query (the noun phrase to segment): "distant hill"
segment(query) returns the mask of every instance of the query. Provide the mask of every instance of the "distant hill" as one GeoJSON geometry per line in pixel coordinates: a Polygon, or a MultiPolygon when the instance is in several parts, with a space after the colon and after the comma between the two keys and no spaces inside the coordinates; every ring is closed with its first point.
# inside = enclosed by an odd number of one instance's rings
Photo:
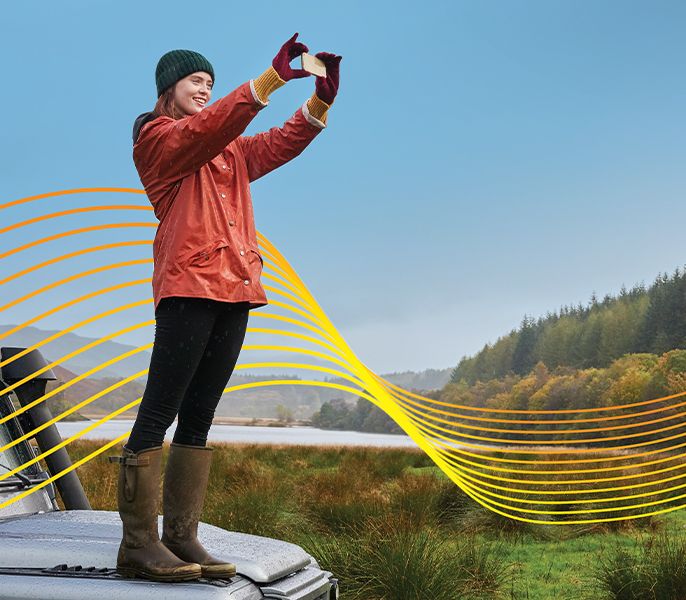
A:
{"type": "MultiPolygon", "coordinates": [[[[291,385],[257,387],[225,394],[217,407],[216,415],[228,417],[278,417],[277,407],[281,405],[289,409],[295,419],[308,419],[328,401],[341,399],[354,404],[357,396],[326,387],[291,385]]],[[[150,352],[144,351],[106,368],[96,376],[75,383],[48,404],[54,413],[74,405],[136,373],[149,367],[150,352]]],[[[62,363],[53,369],[59,381],[49,383],[48,391],[116,356],[135,349],[129,345],[108,341],[85,353],[62,363]]],[[[147,377],[141,376],[89,404],[78,412],[90,415],[105,415],[143,396],[147,377]]],[[[410,371],[381,375],[393,383],[407,389],[420,390],[440,389],[449,381],[451,368],[439,370],[430,369],[417,373],[410,371]]],[[[68,354],[96,340],[91,338],[69,333],[41,348],[42,354],[51,361],[68,354]]],[[[0,341],[0,346],[28,347],[58,332],[28,327],[0,341]]],[[[276,375],[265,373],[256,375],[241,371],[233,374],[229,382],[230,386],[280,379],[317,379],[316,373],[276,375]]],[[[303,362],[302,355],[280,357],[282,361],[303,362]]],[[[15,325],[0,325],[0,335],[10,329],[15,325]]],[[[346,380],[322,378],[326,380],[349,384],[346,380]]]]}
{"type": "Polygon", "coordinates": [[[567,367],[582,369],[607,367],[615,360],[627,354],[646,353],[660,355],[671,350],[686,348],[686,272],[677,268],[672,276],[662,273],[648,289],[642,284],[634,286],[630,291],[623,287],[617,297],[606,295],[601,302],[593,295],[587,305],[565,306],[559,311],[536,319],[525,315],[519,328],[501,337],[493,344],[487,344],[474,356],[462,358],[452,373],[450,381],[470,384],[504,378],[511,374],[523,376],[530,372],[539,361],[548,368],[567,367]]]}
{"type": "MultiPolygon", "coordinates": [[[[107,341],[90,350],[71,359],[60,363],[62,367],[76,373],[84,373],[104,362],[124,353],[135,349],[136,347],[111,341],[107,341]]],[[[42,347],[41,354],[52,361],[73,352],[90,343],[95,342],[96,338],[82,336],[72,333],[67,333],[42,347]]],[[[107,367],[98,373],[100,377],[125,377],[149,367],[150,353],[143,351],[107,367]]],[[[0,340],[0,346],[28,347],[60,332],[57,330],[45,330],[30,326],[22,329],[18,332],[0,340]]],[[[17,326],[15,325],[0,325],[0,335],[17,326]]]]}
{"type": "Polygon", "coordinates": [[[452,371],[449,367],[444,369],[429,369],[419,372],[410,371],[396,372],[383,375],[385,379],[407,390],[427,391],[441,389],[450,380],[451,372],[452,371]]]}

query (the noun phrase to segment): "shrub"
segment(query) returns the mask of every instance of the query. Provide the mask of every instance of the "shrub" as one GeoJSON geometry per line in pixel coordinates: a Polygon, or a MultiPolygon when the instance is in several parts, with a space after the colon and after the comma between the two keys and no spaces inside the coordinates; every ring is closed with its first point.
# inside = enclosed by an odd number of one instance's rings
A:
{"type": "Polygon", "coordinates": [[[368,520],[335,539],[324,541],[310,537],[299,541],[317,559],[322,567],[340,575],[342,592],[347,600],[442,600],[493,599],[501,597],[511,575],[510,570],[500,556],[500,548],[489,544],[479,544],[472,538],[464,538],[460,543],[450,543],[433,528],[427,527],[420,530],[413,528],[406,515],[397,514],[368,520]]]}
{"type": "Polygon", "coordinates": [[[683,558],[686,551],[686,540],[681,536],[671,537],[662,535],[649,537],[631,551],[619,546],[615,547],[605,556],[601,556],[593,574],[593,579],[598,590],[606,600],[683,600],[686,596],[686,563],[683,558]]]}

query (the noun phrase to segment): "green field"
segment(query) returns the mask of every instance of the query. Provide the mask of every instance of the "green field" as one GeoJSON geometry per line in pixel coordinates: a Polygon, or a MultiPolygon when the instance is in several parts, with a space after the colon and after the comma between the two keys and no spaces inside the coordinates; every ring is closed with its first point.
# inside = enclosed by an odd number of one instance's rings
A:
{"type": "MultiPolygon", "coordinates": [[[[227,529],[288,540],[304,547],[340,579],[343,600],[555,599],[676,600],[686,597],[686,574],[681,574],[682,537],[686,523],[686,513],[680,510],[662,516],[625,521],[609,526],[533,525],[502,517],[478,505],[453,484],[421,450],[219,444],[211,443],[215,449],[208,494],[201,520],[227,529]],[[608,594],[597,577],[611,581],[615,592],[608,594]]],[[[118,466],[107,462],[104,456],[116,454],[112,449],[77,469],[94,509],[116,510],[116,479],[118,466]]],[[[67,448],[75,461],[103,445],[99,441],[76,441],[67,448]]]]}

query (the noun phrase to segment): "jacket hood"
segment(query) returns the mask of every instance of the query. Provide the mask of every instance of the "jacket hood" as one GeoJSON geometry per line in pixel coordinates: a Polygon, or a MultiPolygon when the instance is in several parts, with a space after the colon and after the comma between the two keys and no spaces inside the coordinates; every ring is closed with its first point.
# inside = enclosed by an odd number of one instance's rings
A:
{"type": "Polygon", "coordinates": [[[154,112],[145,112],[138,116],[135,121],[133,127],[133,141],[134,146],[138,138],[140,131],[145,124],[150,121],[157,117],[154,112]]]}

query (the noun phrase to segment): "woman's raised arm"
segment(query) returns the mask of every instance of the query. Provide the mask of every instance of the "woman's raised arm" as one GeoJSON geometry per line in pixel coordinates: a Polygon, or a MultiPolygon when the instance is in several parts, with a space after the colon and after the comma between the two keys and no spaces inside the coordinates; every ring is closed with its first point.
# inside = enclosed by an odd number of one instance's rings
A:
{"type": "Polygon", "coordinates": [[[249,180],[252,182],[298,156],[322,129],[326,126],[327,112],[337,95],[339,84],[339,66],[342,56],[320,51],[316,56],[326,64],[327,77],[317,77],[315,83],[315,92],[307,102],[281,127],[276,127],[256,135],[239,137],[236,142],[243,152],[248,170],[249,180]]]}
{"type": "Polygon", "coordinates": [[[268,104],[269,94],[283,85],[290,79],[309,75],[304,71],[291,69],[288,63],[296,56],[308,50],[305,45],[295,41],[297,33],[284,44],[268,69],[256,79],[245,83],[207,107],[195,114],[176,120],[169,117],[159,117],[144,125],[134,146],[134,161],[143,180],[147,176],[170,181],[178,180],[195,171],[218,155],[229,143],[240,136],[259,111],[268,104]]]}
{"type": "Polygon", "coordinates": [[[170,117],[159,117],[144,126],[134,147],[133,158],[142,179],[151,174],[155,179],[178,180],[195,171],[215,157],[226,145],[239,136],[262,107],[251,92],[249,83],[246,83],[196,114],[175,120],[170,117]]]}

